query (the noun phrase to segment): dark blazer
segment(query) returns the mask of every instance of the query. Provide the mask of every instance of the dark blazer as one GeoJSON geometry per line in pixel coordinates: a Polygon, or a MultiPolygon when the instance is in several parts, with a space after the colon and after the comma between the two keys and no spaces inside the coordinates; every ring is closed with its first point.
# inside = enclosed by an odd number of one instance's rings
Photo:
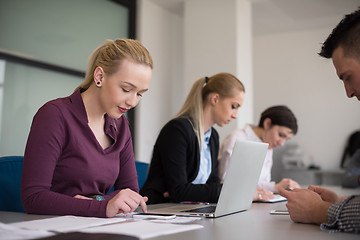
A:
{"type": "Polygon", "coordinates": [[[154,146],[152,158],[147,179],[139,194],[149,197],[148,204],[167,202],[196,201],[213,202],[217,202],[220,193],[221,187],[218,170],[218,163],[217,159],[219,148],[219,135],[213,127],[209,142],[211,151],[212,165],[212,171],[206,184],[191,184],[198,174],[200,162],[200,152],[198,140],[189,118],[183,118],[171,119],[162,129],[154,146]],[[169,192],[171,199],[162,197],[164,192],[169,192]]]}

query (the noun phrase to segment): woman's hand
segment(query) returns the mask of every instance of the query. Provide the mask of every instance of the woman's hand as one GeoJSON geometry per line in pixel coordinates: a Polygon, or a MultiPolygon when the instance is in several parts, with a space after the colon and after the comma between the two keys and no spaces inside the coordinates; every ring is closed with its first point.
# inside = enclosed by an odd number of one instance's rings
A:
{"type": "Polygon", "coordinates": [[[280,189],[284,188],[288,188],[292,190],[293,189],[300,188],[300,186],[297,182],[293,180],[288,178],[283,178],[285,179],[282,179],[279,183],[275,184],[275,193],[279,193],[280,191],[280,189]]]}
{"type": "Polygon", "coordinates": [[[74,198],[81,199],[89,200],[93,200],[94,199],[90,198],[80,195],[75,195],[74,198]]]}
{"type": "Polygon", "coordinates": [[[148,199],[147,197],[142,197],[141,195],[134,191],[130,189],[123,189],[108,202],[106,210],[106,216],[109,217],[113,217],[119,213],[128,213],[132,212],[140,205],[143,211],[143,212],[147,212],[147,208],[146,203],[148,199]]]}
{"type": "Polygon", "coordinates": [[[254,201],[265,200],[269,200],[275,197],[273,193],[272,192],[262,188],[257,188],[254,195],[253,200],[254,201]]]}

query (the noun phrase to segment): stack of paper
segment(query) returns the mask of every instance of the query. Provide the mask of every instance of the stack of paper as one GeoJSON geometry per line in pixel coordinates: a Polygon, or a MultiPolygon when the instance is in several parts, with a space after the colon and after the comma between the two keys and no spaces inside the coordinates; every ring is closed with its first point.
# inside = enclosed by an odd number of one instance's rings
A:
{"type": "Polygon", "coordinates": [[[158,236],[193,230],[202,228],[204,226],[197,224],[180,224],[162,223],[152,222],[154,221],[138,220],[140,221],[127,222],[119,224],[114,224],[96,227],[79,230],[82,232],[91,233],[106,233],[121,234],[125,234],[138,237],[142,239],[156,237],[158,236]]]}
{"type": "MultiPolygon", "coordinates": [[[[186,231],[203,228],[203,226],[198,224],[178,224],[181,223],[189,222],[189,220],[194,221],[201,218],[192,219],[190,218],[185,221],[180,217],[177,222],[173,218],[171,222],[164,221],[156,222],[145,220],[134,220],[131,216],[108,218],[79,217],[73,216],[61,216],[58,217],[36,220],[14,223],[8,225],[19,230],[22,229],[26,229],[34,231],[38,231],[43,233],[51,235],[51,232],[66,233],[72,232],[95,233],[117,234],[133,236],[143,239],[186,231]]],[[[19,239],[27,239],[25,238],[16,238],[19,239]]]]}
{"type": "Polygon", "coordinates": [[[12,240],[34,239],[38,238],[51,236],[55,234],[51,232],[43,230],[34,230],[22,229],[8,224],[0,223],[0,233],[1,239],[12,240]]]}
{"type": "Polygon", "coordinates": [[[37,230],[43,230],[59,232],[69,232],[74,231],[80,229],[109,224],[123,222],[127,220],[123,218],[102,218],[88,217],[66,216],[62,216],[58,217],[50,218],[28,221],[9,224],[16,227],[28,229],[37,230]]]}

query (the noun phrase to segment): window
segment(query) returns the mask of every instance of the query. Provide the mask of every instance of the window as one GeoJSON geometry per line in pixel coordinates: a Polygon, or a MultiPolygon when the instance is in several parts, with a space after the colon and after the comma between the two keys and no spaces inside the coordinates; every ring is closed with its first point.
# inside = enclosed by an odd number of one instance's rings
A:
{"type": "MultiPolygon", "coordinates": [[[[70,95],[77,86],[82,82],[86,70],[87,60],[92,51],[106,39],[127,38],[134,38],[135,0],[115,0],[111,1],[105,0],[74,0],[70,1],[44,0],[2,0],[0,4],[0,155],[23,155],[30,126],[34,115],[40,106],[49,100],[70,95]]],[[[134,114],[131,110],[128,116],[131,125],[134,118],[134,114]]]]}

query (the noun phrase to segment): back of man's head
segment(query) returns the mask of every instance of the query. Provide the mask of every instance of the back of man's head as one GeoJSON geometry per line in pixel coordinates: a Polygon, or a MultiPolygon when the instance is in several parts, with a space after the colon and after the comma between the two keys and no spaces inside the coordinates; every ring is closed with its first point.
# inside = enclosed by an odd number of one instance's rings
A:
{"type": "Polygon", "coordinates": [[[334,51],[337,47],[341,46],[344,51],[344,55],[348,57],[352,57],[356,58],[360,60],[360,7],[358,10],[350,14],[345,15],[345,16],[338,24],[333,30],[326,40],[323,44],[319,55],[325,58],[331,58],[334,51]]]}

